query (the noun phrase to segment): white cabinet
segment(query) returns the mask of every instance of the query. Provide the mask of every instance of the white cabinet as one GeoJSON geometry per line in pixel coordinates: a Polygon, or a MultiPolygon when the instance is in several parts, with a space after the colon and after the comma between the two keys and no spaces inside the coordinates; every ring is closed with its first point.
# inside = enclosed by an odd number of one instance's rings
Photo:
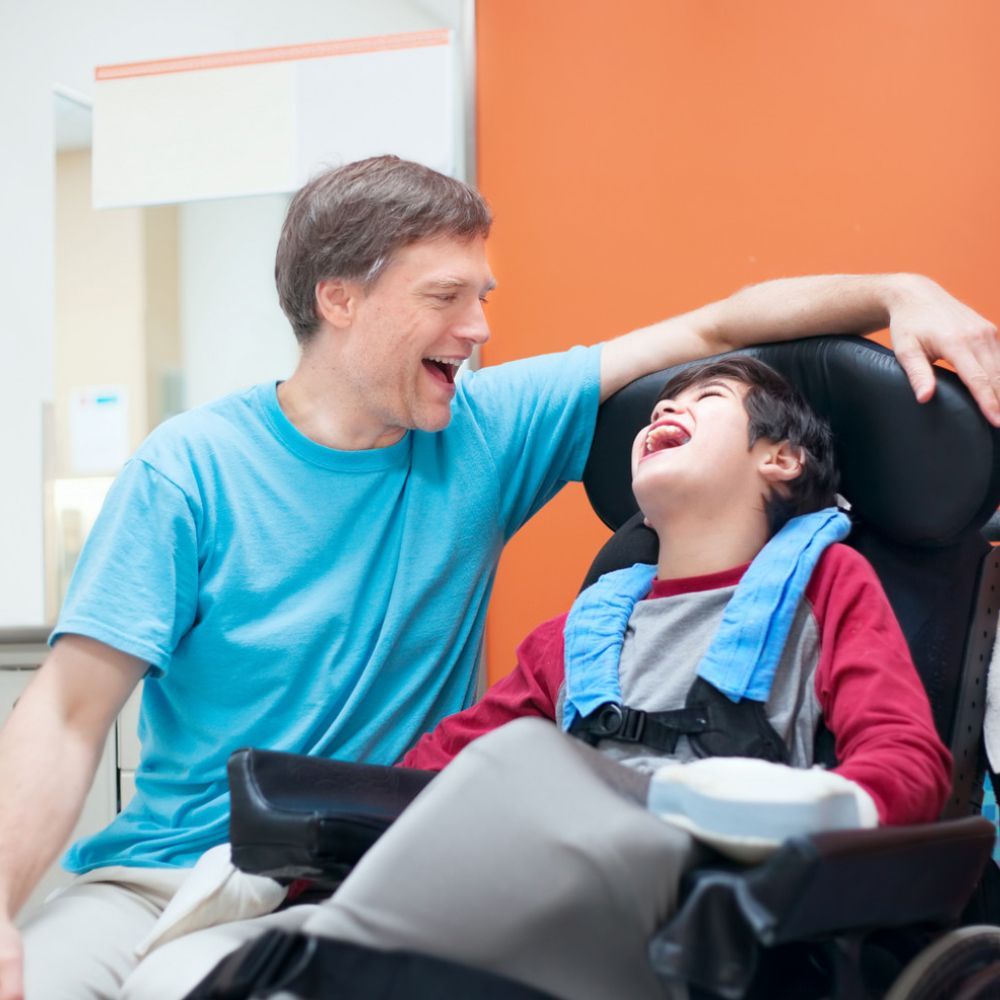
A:
{"type": "MultiPolygon", "coordinates": [[[[93,785],[84,805],[82,813],[72,835],[73,840],[95,833],[112,820],[118,811],[120,801],[127,801],[134,790],[134,771],[138,758],[138,740],[136,734],[138,707],[138,691],[124,709],[118,724],[108,737],[98,766],[93,785]],[[122,759],[128,764],[121,779],[119,763],[122,759]]],[[[0,629],[0,725],[4,724],[11,710],[47,653],[45,642],[48,632],[43,629],[0,629]]],[[[36,906],[54,889],[69,882],[71,877],[56,862],[48,871],[26,905],[24,913],[36,906]]]]}

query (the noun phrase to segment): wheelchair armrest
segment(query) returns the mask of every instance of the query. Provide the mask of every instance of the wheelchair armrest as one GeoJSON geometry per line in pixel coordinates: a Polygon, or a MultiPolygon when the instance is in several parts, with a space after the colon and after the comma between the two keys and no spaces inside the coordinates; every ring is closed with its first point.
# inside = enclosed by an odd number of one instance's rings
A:
{"type": "Polygon", "coordinates": [[[716,867],[697,869],[688,877],[686,896],[672,920],[654,936],[650,948],[651,961],[662,973],[726,995],[748,984],[756,967],[758,947],[808,940],[819,940],[868,930],[956,923],[991,855],[996,833],[992,824],[978,816],[965,819],[914,826],[831,832],[789,840],[765,862],[754,868],[716,867]],[[697,942],[713,941],[713,949],[698,949],[697,942]]]}
{"type": "Polygon", "coordinates": [[[231,797],[230,832],[233,864],[242,870],[286,881],[301,877],[322,881],[339,881],[434,776],[436,772],[347,762],[257,749],[241,749],[231,755],[227,766],[231,797]]]}
{"type": "Polygon", "coordinates": [[[767,945],[834,933],[839,930],[924,924],[945,925],[955,923],[969,899],[992,852],[996,831],[992,824],[978,816],[914,826],[823,833],[791,842],[760,868],[747,873],[749,891],[755,901],[754,929],[759,939],[767,945]],[[789,884],[789,871],[797,868],[799,886],[789,884]]]}

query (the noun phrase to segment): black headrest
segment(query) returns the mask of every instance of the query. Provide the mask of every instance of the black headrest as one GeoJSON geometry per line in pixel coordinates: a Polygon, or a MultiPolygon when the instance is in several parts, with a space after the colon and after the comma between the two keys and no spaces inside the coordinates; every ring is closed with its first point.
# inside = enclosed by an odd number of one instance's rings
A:
{"type": "MultiPolygon", "coordinates": [[[[1000,432],[990,426],[956,375],[937,368],[937,389],[931,402],[918,405],[906,377],[890,350],[862,338],[840,336],[762,345],[736,352],[757,357],[786,376],[832,428],[843,496],[851,503],[854,515],[898,542],[917,545],[943,545],[971,527],[979,528],[994,512],[1000,499],[1000,432]]],[[[638,429],[646,424],[655,401],[667,379],[690,365],[682,365],[635,380],[602,404],[583,482],[592,506],[604,523],[615,530],[638,511],[631,489],[630,445],[638,429]]]]}

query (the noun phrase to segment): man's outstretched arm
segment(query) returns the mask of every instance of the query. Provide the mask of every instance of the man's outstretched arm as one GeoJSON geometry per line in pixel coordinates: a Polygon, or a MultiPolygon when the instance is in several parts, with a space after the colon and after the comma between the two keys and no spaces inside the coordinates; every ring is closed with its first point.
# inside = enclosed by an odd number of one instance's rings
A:
{"type": "Polygon", "coordinates": [[[91,784],[109,728],[147,667],[144,663],[99,642],[76,635],[65,635],[60,639],[16,705],[0,736],[0,1000],[22,1000],[23,990],[21,938],[12,921],[28,895],[69,838],[91,784]]]}
{"type": "Polygon", "coordinates": [[[825,334],[866,333],[889,327],[895,353],[921,403],[930,399],[935,389],[931,362],[940,359],[951,363],[993,426],[1000,426],[1000,349],[996,327],[927,278],[917,275],[835,275],[779,279],[744,288],[726,299],[611,340],[604,347],[601,368],[602,400],[641,375],[683,362],[754,344],[825,334]]]}

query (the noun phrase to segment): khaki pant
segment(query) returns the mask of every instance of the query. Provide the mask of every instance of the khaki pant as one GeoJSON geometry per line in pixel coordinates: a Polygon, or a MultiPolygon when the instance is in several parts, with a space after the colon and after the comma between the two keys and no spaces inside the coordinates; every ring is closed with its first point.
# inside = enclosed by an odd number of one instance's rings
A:
{"type": "Polygon", "coordinates": [[[147,935],[187,874],[186,870],[105,868],[77,881],[38,910],[22,927],[25,949],[25,1000],[174,1000],[184,997],[220,960],[248,940],[275,926],[295,930],[317,907],[311,906],[294,907],[263,917],[224,924],[187,935],[156,949],[140,961],[133,948],[147,935]]]}

